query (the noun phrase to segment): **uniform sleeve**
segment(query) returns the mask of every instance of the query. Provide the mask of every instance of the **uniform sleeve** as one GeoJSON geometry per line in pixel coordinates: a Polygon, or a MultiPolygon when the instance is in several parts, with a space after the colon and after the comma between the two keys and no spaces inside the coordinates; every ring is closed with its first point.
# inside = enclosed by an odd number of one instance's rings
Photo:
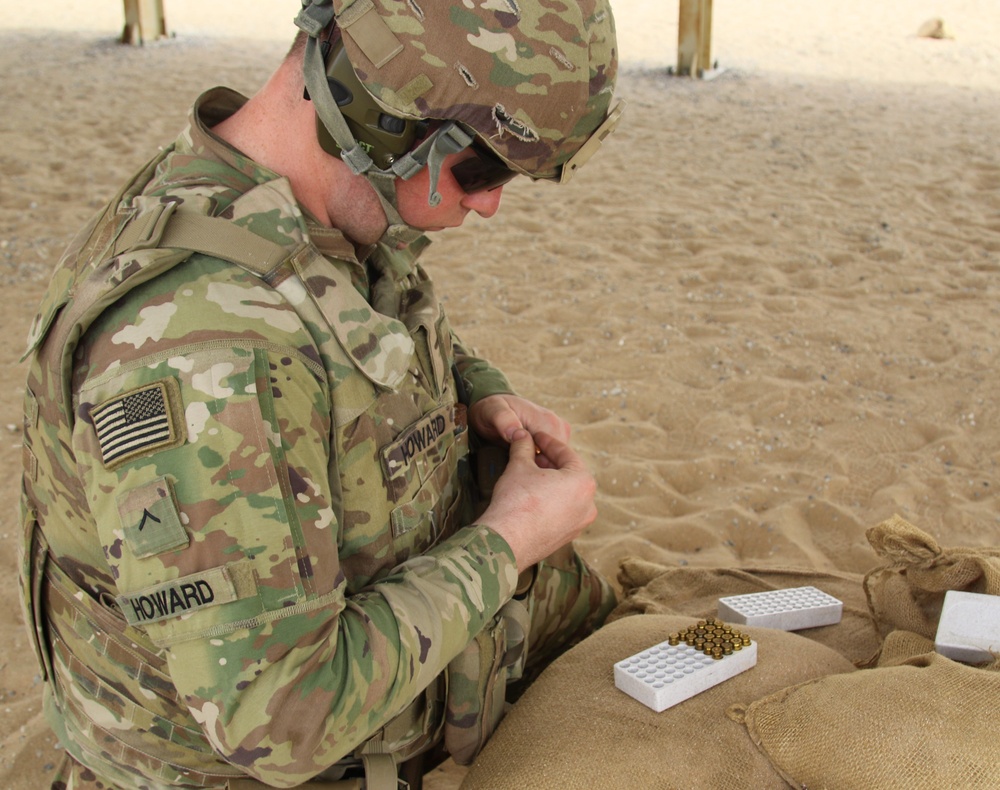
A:
{"type": "Polygon", "coordinates": [[[173,683],[214,748],[227,760],[271,786],[294,787],[345,756],[409,704],[494,616],[516,585],[515,559],[505,541],[485,526],[468,526],[426,553],[404,562],[378,583],[350,596],[338,559],[339,528],[329,481],[338,475],[331,467],[329,394],[321,367],[297,343],[279,344],[245,335],[238,342],[205,336],[162,358],[143,356],[87,381],[79,390],[75,450],[106,555],[118,587],[117,603],[126,618],[166,651],[173,683]]]}
{"type": "Polygon", "coordinates": [[[485,397],[496,394],[514,394],[514,390],[503,373],[486,360],[476,355],[474,351],[468,347],[452,331],[454,357],[457,370],[464,383],[469,406],[485,397]]]}

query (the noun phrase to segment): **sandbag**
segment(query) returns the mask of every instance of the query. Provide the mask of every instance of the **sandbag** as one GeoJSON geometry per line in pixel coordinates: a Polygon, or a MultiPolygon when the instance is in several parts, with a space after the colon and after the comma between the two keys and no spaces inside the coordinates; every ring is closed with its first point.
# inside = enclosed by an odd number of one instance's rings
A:
{"type": "Polygon", "coordinates": [[[784,687],[829,674],[855,671],[853,664],[834,650],[794,634],[764,629],[742,628],[758,641],[758,663],[755,667],[661,713],[656,713],[614,687],[613,664],[666,639],[670,633],[692,623],[689,616],[642,615],[620,618],[584,640],[548,667],[507,715],[464,779],[461,790],[585,789],[632,790],[639,788],[710,788],[714,790],[786,788],[786,783],[752,742],[745,729],[726,715],[733,703],[747,703],[784,687]]]}
{"type": "MultiPolygon", "coordinates": [[[[963,665],[931,652],[895,663],[895,658],[876,668],[827,677],[784,690],[750,704],[743,717],[751,738],[770,759],[775,769],[793,786],[837,790],[875,790],[901,788],[912,790],[1000,788],[1000,737],[1000,672],[963,665]]],[[[882,657],[910,651],[923,638],[911,632],[896,632],[888,641],[882,657]]]]}
{"type": "Polygon", "coordinates": [[[934,639],[945,594],[949,589],[1000,595],[1000,550],[993,548],[942,548],[933,537],[896,516],[867,531],[869,542],[885,563],[865,575],[864,588],[872,619],[884,639],[876,667],[847,675],[830,676],[777,692],[750,704],[742,716],[750,736],[786,780],[796,786],[867,790],[883,788],[999,788],[1000,742],[996,734],[1000,725],[1000,661],[984,667],[966,666],[934,653],[934,639]]]}
{"type": "Polygon", "coordinates": [[[629,557],[620,564],[618,579],[623,591],[621,602],[609,617],[609,621],[637,613],[686,615],[696,618],[716,616],[718,599],[722,597],[811,585],[841,600],[844,604],[842,621],[838,624],[805,630],[799,634],[838,651],[858,666],[865,665],[874,659],[882,640],[870,616],[860,574],[790,568],[706,568],[666,566],[629,557]]]}
{"type": "Polygon", "coordinates": [[[936,632],[945,593],[950,590],[1000,595],[1000,548],[942,548],[934,538],[898,516],[894,517],[867,531],[867,538],[876,552],[886,563],[868,573],[864,580],[864,587],[872,617],[883,637],[895,630],[909,631],[933,639],[936,632]]]}

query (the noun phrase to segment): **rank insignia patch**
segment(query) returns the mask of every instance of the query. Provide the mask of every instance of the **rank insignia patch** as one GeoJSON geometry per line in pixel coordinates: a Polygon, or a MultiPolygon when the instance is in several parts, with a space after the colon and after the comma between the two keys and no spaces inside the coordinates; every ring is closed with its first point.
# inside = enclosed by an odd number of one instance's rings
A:
{"type": "Polygon", "coordinates": [[[170,481],[164,477],[158,477],[150,482],[122,493],[116,498],[116,502],[126,542],[138,559],[189,546],[189,538],[181,522],[181,518],[173,495],[170,481]]]}
{"type": "Polygon", "coordinates": [[[91,414],[105,467],[110,468],[139,455],[155,450],[180,445],[184,438],[177,429],[178,421],[173,410],[179,403],[179,394],[176,382],[172,379],[166,379],[131,391],[104,403],[94,409],[91,414]]]}

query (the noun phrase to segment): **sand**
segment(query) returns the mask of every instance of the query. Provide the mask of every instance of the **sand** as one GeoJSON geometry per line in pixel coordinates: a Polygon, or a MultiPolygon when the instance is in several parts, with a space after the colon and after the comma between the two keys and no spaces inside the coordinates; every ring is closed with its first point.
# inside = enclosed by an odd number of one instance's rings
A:
{"type": "MultiPolygon", "coordinates": [[[[876,563],[864,530],[897,512],[947,545],[995,545],[1000,531],[997,274],[1000,270],[1000,155],[996,145],[1000,100],[1000,14],[993,0],[842,0],[836,3],[716,0],[713,54],[723,72],[708,82],[667,76],[676,49],[677,1],[622,0],[616,6],[623,65],[619,93],[630,102],[626,120],[601,154],[566,188],[513,182],[499,216],[438,236],[425,260],[446,294],[451,321],[464,337],[507,371],[520,392],[564,414],[574,424],[574,441],[598,479],[600,516],[578,545],[612,579],[622,557],[638,555],[666,564],[715,565],[769,564],[863,572],[876,563]],[[955,33],[951,41],[918,38],[921,24],[941,15],[955,33]]],[[[75,230],[153,150],[176,135],[195,94],[217,82],[253,92],[283,52],[291,12],[272,0],[166,0],[176,38],[133,49],[113,43],[122,21],[118,3],[67,2],[57,19],[42,19],[31,5],[2,0],[0,4],[0,278],[0,314],[5,340],[0,350],[0,470],[0,563],[0,787],[43,788],[60,754],[39,715],[39,685],[16,602],[17,487],[24,366],[17,361],[31,316],[59,251],[75,230]],[[227,10],[240,8],[240,23],[226,27],[227,10]]],[[[456,788],[462,771],[450,766],[427,781],[431,788],[456,788]]]]}

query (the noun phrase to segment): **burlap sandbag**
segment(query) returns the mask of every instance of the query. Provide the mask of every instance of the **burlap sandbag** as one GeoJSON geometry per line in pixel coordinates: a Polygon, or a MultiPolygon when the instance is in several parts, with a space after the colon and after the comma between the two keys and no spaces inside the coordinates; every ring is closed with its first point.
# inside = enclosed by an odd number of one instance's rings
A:
{"type": "Polygon", "coordinates": [[[867,531],[868,539],[877,554],[888,562],[866,575],[864,585],[871,613],[883,636],[894,630],[914,632],[932,639],[935,635],[945,593],[954,590],[1000,595],[1000,548],[959,548],[943,549],[933,538],[897,515],[867,531]]]}
{"type": "Polygon", "coordinates": [[[896,666],[905,663],[914,657],[934,652],[935,646],[933,641],[916,633],[905,631],[894,631],[887,636],[883,644],[878,660],[878,666],[882,667],[889,666],[896,666]]]}
{"type": "MultiPolygon", "coordinates": [[[[751,704],[744,714],[749,734],[788,782],[794,786],[835,790],[924,790],[998,788],[1000,784],[1000,672],[962,665],[931,652],[904,660],[900,664],[827,677],[779,692],[751,704]]],[[[887,642],[886,657],[890,647],[906,653],[923,638],[908,632],[897,632],[887,642]]]]}
{"type": "Polygon", "coordinates": [[[601,629],[555,661],[527,691],[509,713],[465,777],[462,790],[586,789],[616,790],[709,788],[713,790],[787,788],[785,782],[751,741],[745,729],[726,715],[733,703],[746,703],[790,685],[833,673],[853,672],[854,666],[839,653],[795,634],[762,629],[746,629],[759,643],[758,666],[658,714],[614,687],[613,664],[665,639],[669,633],[693,622],[691,617],[646,615],[622,618],[601,629]]]}
{"type": "Polygon", "coordinates": [[[933,643],[945,593],[951,589],[990,594],[1000,594],[1000,550],[989,548],[942,549],[932,537],[897,516],[867,531],[870,543],[885,563],[865,576],[864,588],[874,623],[885,637],[877,667],[848,675],[831,676],[781,691],[752,703],[744,714],[749,734],[785,779],[796,786],[867,790],[883,788],[1000,788],[1000,680],[999,663],[987,668],[965,666],[933,653],[933,643]]]}
{"type": "Polygon", "coordinates": [[[789,568],[702,568],[665,566],[629,557],[620,564],[618,579],[623,591],[621,602],[609,617],[609,621],[635,613],[688,615],[697,618],[716,616],[718,598],[802,586],[813,586],[841,600],[844,604],[842,620],[839,624],[805,630],[799,634],[836,650],[859,666],[870,663],[883,641],[870,616],[860,574],[789,568]]]}

